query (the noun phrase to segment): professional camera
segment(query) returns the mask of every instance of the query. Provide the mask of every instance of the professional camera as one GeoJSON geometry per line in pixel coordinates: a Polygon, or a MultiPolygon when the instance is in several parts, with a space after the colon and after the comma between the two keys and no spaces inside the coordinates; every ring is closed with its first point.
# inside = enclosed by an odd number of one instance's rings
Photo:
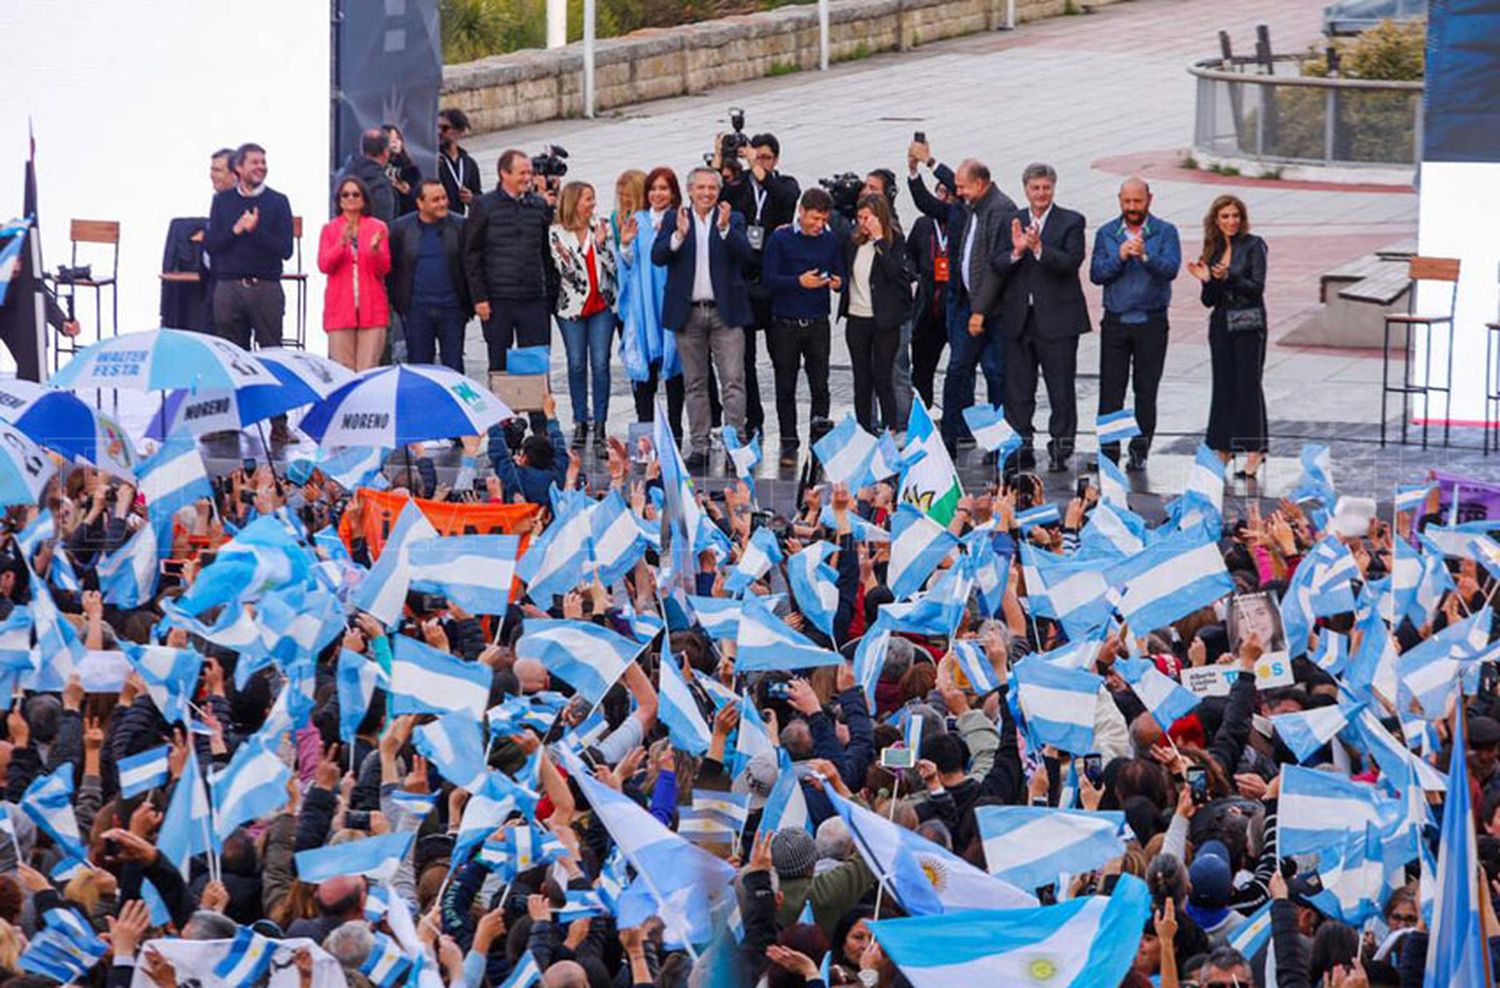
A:
{"type": "Polygon", "coordinates": [[[856,219],[858,202],[864,187],[863,179],[855,173],[847,172],[821,179],[819,183],[829,194],[833,201],[835,211],[852,222],[856,219]]]}
{"type": "MultiPolygon", "coordinates": [[[[729,116],[731,132],[721,137],[718,154],[721,165],[727,165],[738,162],[740,149],[749,146],[749,138],[744,132],[745,122],[745,111],[738,107],[729,107],[729,116]]],[[[711,152],[704,155],[705,164],[712,166],[715,155],[711,152]]]]}
{"type": "Polygon", "coordinates": [[[565,148],[555,145],[547,145],[542,148],[541,153],[532,157],[531,162],[534,174],[546,177],[550,179],[565,176],[568,171],[567,159],[570,155],[565,148]]]}

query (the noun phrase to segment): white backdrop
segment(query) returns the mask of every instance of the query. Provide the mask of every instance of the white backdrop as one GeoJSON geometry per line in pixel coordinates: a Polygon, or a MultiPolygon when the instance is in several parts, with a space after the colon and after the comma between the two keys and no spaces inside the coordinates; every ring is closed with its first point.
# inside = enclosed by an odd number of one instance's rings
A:
{"type": "MultiPolygon", "coordinates": [[[[329,96],[329,4],[315,0],[259,0],[251,4],[221,0],[12,0],[0,3],[0,34],[6,49],[0,71],[0,218],[20,214],[28,116],[34,125],[45,263],[50,270],[68,260],[68,224],[72,218],[121,221],[120,331],[148,329],[159,326],[159,276],[168,221],[177,216],[207,216],[210,200],[209,155],[217,148],[254,140],[268,149],[269,185],[289,196],[294,215],[304,216],[303,255],[309,278],[308,347],[318,353],[327,352],[321,325],[322,276],[316,272],[317,235],[328,214],[329,96]]],[[[79,261],[107,270],[108,257],[85,247],[79,261]]],[[[286,336],[292,336],[295,300],[289,285],[286,336]]],[[[85,317],[85,339],[93,339],[91,305],[85,317]]],[[[0,367],[14,369],[7,351],[2,353],[0,367]]]]}

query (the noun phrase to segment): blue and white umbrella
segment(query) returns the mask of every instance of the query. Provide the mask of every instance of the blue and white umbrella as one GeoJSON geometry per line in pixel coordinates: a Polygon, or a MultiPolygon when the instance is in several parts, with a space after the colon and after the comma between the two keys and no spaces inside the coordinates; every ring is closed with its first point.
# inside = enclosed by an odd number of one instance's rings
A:
{"type": "Polygon", "coordinates": [[[120,335],[92,344],[75,355],[49,382],[55,388],[121,389],[139,391],[166,391],[175,389],[237,391],[248,387],[278,384],[278,378],[244,350],[227,340],[201,333],[167,328],[120,335]]]}
{"type": "Polygon", "coordinates": [[[137,460],[131,440],[119,424],[70,392],[57,390],[27,381],[0,379],[0,418],[13,424],[24,435],[72,460],[91,463],[110,473],[127,478],[133,477],[137,460]]]}
{"type": "Polygon", "coordinates": [[[49,455],[17,428],[7,423],[0,422],[0,507],[22,504],[36,504],[40,499],[43,490],[56,473],[56,467],[49,455]]]}
{"type": "Polygon", "coordinates": [[[355,373],[328,359],[304,352],[276,348],[256,351],[251,357],[275,376],[275,383],[251,385],[238,390],[212,389],[179,389],[169,393],[147,429],[147,436],[164,436],[180,428],[199,436],[222,431],[237,431],[295,408],[312,404],[325,398],[340,386],[355,379],[355,373]]]}
{"type": "Polygon", "coordinates": [[[491,426],[513,415],[509,408],[494,395],[465,376],[437,365],[403,365],[370,369],[311,408],[299,427],[315,440],[328,447],[399,447],[420,441],[482,434],[491,426]]]}

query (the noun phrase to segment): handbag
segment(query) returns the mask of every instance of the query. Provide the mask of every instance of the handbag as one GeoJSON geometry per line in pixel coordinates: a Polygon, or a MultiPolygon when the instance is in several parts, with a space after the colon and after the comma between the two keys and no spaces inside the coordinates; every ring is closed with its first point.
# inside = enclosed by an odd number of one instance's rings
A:
{"type": "Polygon", "coordinates": [[[1231,309],[1226,311],[1226,327],[1230,333],[1265,332],[1266,326],[1263,310],[1258,307],[1253,308],[1231,309]]]}

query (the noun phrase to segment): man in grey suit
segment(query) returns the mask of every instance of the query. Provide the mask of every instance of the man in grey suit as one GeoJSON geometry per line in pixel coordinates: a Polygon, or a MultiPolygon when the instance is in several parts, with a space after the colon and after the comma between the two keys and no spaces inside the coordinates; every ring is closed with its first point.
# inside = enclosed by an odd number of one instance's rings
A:
{"type": "Polygon", "coordinates": [[[954,172],[960,202],[949,214],[948,229],[951,242],[948,256],[956,267],[956,303],[949,311],[949,360],[943,388],[942,436],[951,453],[966,430],[962,420],[962,409],[974,403],[976,372],[982,359],[998,367],[1002,344],[998,321],[1001,279],[993,270],[989,261],[1005,241],[1006,222],[1017,207],[992,181],[988,167],[980,161],[966,158],[954,172]]]}

